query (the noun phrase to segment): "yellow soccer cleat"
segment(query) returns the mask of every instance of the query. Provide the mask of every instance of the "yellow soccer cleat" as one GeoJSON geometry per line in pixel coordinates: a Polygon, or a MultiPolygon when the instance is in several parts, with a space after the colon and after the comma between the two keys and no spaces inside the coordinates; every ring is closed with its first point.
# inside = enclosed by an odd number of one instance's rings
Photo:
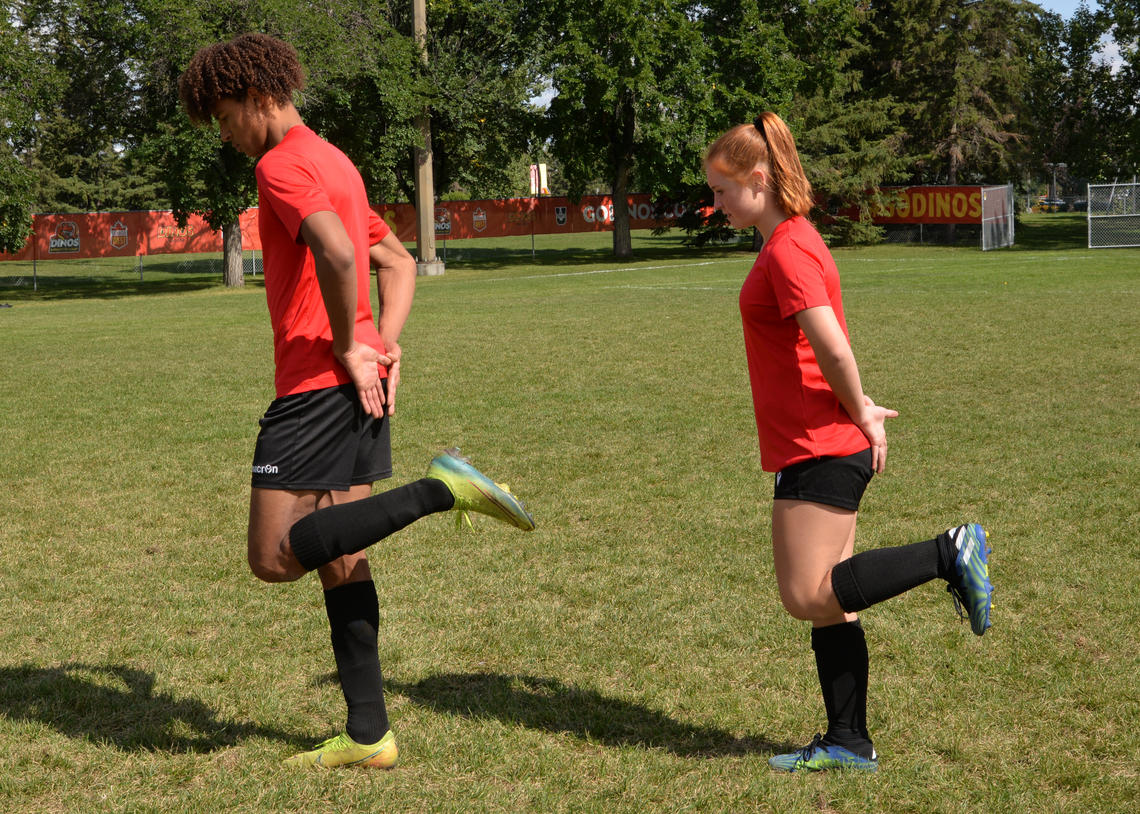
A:
{"type": "Polygon", "coordinates": [[[468,511],[484,514],[526,531],[535,530],[535,521],[520,500],[512,494],[506,485],[496,483],[473,467],[467,459],[460,456],[458,449],[448,449],[431,461],[426,476],[442,481],[453,494],[455,501],[453,510],[461,513],[457,519],[457,524],[461,523],[468,511]]]}
{"type": "Polygon", "coordinates": [[[384,769],[390,769],[396,766],[398,759],[398,751],[393,733],[390,729],[379,742],[369,745],[358,744],[351,737],[344,733],[323,742],[311,751],[297,754],[283,761],[286,765],[299,766],[316,766],[324,768],[330,768],[342,766],[360,766],[384,769]]]}

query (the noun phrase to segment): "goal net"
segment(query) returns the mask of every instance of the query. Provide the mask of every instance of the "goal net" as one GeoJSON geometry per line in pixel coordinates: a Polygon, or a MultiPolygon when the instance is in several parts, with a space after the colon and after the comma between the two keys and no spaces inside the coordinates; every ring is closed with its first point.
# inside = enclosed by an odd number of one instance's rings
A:
{"type": "Polygon", "coordinates": [[[983,187],[981,191],[982,201],[982,224],[981,247],[983,251],[1014,245],[1015,224],[1014,207],[1014,191],[1012,185],[983,187]]]}
{"type": "Polygon", "coordinates": [[[1088,248],[1140,247],[1140,182],[1095,185],[1088,185],[1088,248]]]}

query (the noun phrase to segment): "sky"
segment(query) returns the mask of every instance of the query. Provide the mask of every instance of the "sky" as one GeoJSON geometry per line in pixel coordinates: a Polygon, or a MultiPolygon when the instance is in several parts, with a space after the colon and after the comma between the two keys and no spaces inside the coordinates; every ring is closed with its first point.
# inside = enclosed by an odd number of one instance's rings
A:
{"type": "MultiPolygon", "coordinates": [[[[1081,0],[1034,0],[1037,4],[1046,10],[1060,15],[1066,20],[1070,19],[1081,3],[1081,0]]],[[[1119,51],[1115,43],[1106,35],[1102,40],[1102,55],[1113,67],[1119,67],[1121,62],[1119,51]]],[[[1097,11],[1100,7],[1098,0],[1084,0],[1091,11],[1097,11]]]]}
{"type": "MultiPolygon", "coordinates": [[[[1038,5],[1047,10],[1061,15],[1064,19],[1069,19],[1079,6],[1082,0],[1034,0],[1038,5]]],[[[1087,0],[1087,4],[1090,10],[1096,11],[1099,6],[1098,0],[1087,0]]]]}

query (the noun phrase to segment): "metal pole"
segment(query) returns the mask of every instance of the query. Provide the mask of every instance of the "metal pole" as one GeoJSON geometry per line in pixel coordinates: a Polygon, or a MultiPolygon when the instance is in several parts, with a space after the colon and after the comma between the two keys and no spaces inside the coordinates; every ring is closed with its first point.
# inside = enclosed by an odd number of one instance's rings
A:
{"type": "MultiPolygon", "coordinates": [[[[434,213],[434,182],[432,168],[432,155],[429,111],[425,105],[415,122],[420,131],[422,142],[415,150],[416,180],[417,251],[418,255],[417,274],[437,276],[444,274],[444,263],[437,258],[435,244],[434,213]]],[[[427,25],[425,0],[413,0],[413,24],[415,41],[421,50],[421,59],[424,66],[428,64],[427,49],[427,25]]]]}

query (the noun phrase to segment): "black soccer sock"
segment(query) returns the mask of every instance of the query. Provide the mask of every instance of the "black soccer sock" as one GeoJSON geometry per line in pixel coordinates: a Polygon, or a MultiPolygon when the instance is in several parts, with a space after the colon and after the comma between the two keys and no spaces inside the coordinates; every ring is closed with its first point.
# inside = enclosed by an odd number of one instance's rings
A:
{"type": "Polygon", "coordinates": [[[864,633],[860,622],[854,621],[812,629],[811,642],[815,656],[819,681],[827,715],[828,726],[824,741],[830,744],[839,745],[869,760],[875,754],[866,725],[866,708],[868,688],[869,660],[864,633]]]}
{"type": "Polygon", "coordinates": [[[954,548],[948,534],[944,533],[934,539],[902,546],[875,549],[860,553],[840,562],[832,568],[831,585],[840,606],[844,611],[851,613],[860,611],[938,577],[949,580],[953,574],[954,548]]]}
{"type": "Polygon", "coordinates": [[[345,555],[359,552],[426,515],[451,509],[455,500],[446,484],[436,479],[424,478],[412,483],[360,500],[318,510],[296,521],[289,532],[289,540],[294,556],[307,571],[314,570],[345,555]]]}
{"type": "Polygon", "coordinates": [[[378,600],[374,583],[369,580],[345,584],[325,591],[324,596],[331,632],[331,640],[340,682],[347,707],[346,732],[357,743],[367,745],[377,743],[390,728],[383,696],[383,685],[377,646],[379,618],[378,600]]]}

